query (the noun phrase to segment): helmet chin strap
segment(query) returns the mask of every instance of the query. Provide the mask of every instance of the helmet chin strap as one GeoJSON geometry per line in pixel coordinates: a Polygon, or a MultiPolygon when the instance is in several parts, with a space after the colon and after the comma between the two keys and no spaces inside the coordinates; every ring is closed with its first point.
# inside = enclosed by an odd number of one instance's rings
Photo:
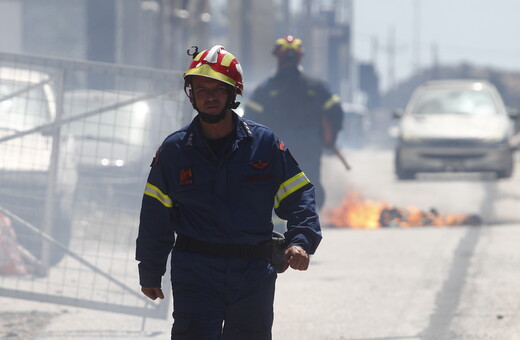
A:
{"type": "Polygon", "coordinates": [[[204,113],[200,111],[196,108],[195,109],[198,113],[198,117],[203,121],[210,124],[215,124],[221,121],[225,118],[225,117],[228,110],[227,104],[226,106],[219,114],[215,115],[204,113]]]}

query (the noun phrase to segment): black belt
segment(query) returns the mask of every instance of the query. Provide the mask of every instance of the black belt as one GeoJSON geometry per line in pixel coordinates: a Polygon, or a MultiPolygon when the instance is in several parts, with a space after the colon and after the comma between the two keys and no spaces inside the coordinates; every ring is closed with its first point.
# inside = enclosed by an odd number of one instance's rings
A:
{"type": "Polygon", "coordinates": [[[268,241],[264,243],[256,245],[244,244],[229,244],[215,243],[203,241],[185,235],[179,234],[176,236],[175,248],[184,251],[198,253],[212,256],[229,257],[248,259],[264,259],[270,262],[272,255],[272,242],[268,241]]]}

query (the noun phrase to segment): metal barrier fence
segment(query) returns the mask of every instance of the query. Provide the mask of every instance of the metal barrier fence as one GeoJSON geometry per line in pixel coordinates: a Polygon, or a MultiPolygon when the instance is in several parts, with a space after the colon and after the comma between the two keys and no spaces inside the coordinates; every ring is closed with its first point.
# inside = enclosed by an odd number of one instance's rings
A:
{"type": "Polygon", "coordinates": [[[186,106],[181,75],[177,72],[16,54],[0,53],[0,216],[0,245],[0,295],[156,318],[166,318],[169,302],[155,303],[144,297],[139,291],[136,262],[134,258],[140,203],[150,163],[157,148],[165,137],[191,119],[191,110],[186,106]]]}

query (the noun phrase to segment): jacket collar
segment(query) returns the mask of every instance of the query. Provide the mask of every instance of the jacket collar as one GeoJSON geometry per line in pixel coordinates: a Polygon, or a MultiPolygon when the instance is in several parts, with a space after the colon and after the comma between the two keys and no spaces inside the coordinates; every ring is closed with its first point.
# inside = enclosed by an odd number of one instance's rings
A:
{"type": "MultiPolygon", "coordinates": [[[[203,135],[200,126],[200,124],[197,117],[195,117],[187,128],[186,131],[186,135],[184,138],[183,143],[184,147],[206,147],[207,143],[207,139],[203,135]]],[[[232,110],[233,120],[234,125],[235,123],[236,137],[236,143],[246,139],[252,139],[253,136],[248,125],[245,120],[238,115],[232,110]]]]}

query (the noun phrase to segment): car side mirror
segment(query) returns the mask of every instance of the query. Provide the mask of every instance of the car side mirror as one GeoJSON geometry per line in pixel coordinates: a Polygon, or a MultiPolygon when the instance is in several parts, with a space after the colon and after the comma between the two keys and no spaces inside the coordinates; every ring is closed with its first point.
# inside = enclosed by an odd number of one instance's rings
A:
{"type": "Polygon", "coordinates": [[[404,112],[405,111],[401,108],[398,108],[393,111],[393,115],[392,113],[394,119],[399,119],[403,116],[404,112]]]}

